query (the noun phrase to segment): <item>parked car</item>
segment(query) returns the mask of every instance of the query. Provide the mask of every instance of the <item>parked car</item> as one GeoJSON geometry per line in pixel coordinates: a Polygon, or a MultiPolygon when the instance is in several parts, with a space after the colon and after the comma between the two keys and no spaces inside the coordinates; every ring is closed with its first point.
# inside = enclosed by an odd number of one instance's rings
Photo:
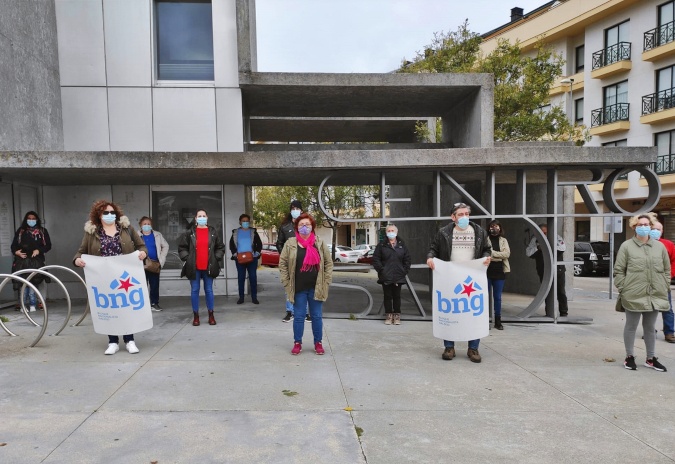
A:
{"type": "Polygon", "coordinates": [[[577,276],[589,275],[595,272],[597,275],[608,275],[610,271],[610,253],[609,242],[601,241],[595,242],[574,242],[574,259],[578,264],[574,264],[574,275],[577,276]]]}
{"type": "Polygon", "coordinates": [[[369,249],[371,250],[368,250],[362,255],[358,258],[357,262],[359,263],[368,264],[372,265],[374,251],[376,250],[372,249],[369,249]]]}
{"type": "Polygon", "coordinates": [[[279,265],[279,257],[280,255],[275,244],[264,244],[261,253],[261,265],[265,266],[276,267],[279,265]]]}
{"type": "Polygon", "coordinates": [[[374,250],[376,247],[376,245],[362,244],[355,247],[354,246],[354,250],[361,252],[362,256],[366,254],[366,252],[370,250],[374,250]]]}
{"type": "MultiPolygon", "coordinates": [[[[359,251],[356,251],[349,247],[340,245],[337,245],[337,249],[335,253],[335,262],[348,263],[356,263],[361,254],[359,251]]],[[[332,245],[328,245],[329,250],[332,255],[332,245]]]]}

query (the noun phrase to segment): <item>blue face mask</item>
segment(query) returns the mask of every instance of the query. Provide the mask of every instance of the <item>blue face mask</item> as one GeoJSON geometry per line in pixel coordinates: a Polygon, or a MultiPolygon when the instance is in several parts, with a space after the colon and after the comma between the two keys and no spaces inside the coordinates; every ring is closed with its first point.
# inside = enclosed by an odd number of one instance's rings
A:
{"type": "Polygon", "coordinates": [[[152,226],[147,224],[142,226],[141,227],[142,231],[145,232],[151,232],[152,230],[152,226]]]}
{"type": "Polygon", "coordinates": [[[241,224],[242,228],[246,229],[249,228],[250,223],[248,222],[242,222],[241,224]]]}
{"type": "Polygon", "coordinates": [[[304,225],[300,227],[299,226],[298,232],[302,235],[309,235],[312,231],[312,230],[311,226],[304,225]]]}
{"type": "Polygon", "coordinates": [[[461,229],[465,229],[468,227],[469,223],[469,218],[465,216],[461,217],[457,220],[457,226],[461,229]]]}
{"type": "Polygon", "coordinates": [[[637,236],[641,237],[645,237],[649,235],[651,230],[650,226],[637,226],[635,229],[637,236]]]}
{"type": "Polygon", "coordinates": [[[110,225],[115,223],[116,218],[116,214],[115,213],[105,214],[105,212],[102,216],[102,219],[103,223],[110,225]]]}
{"type": "Polygon", "coordinates": [[[655,240],[659,240],[661,236],[661,231],[660,231],[656,229],[651,229],[649,233],[650,238],[654,239],[655,240]]]}
{"type": "Polygon", "coordinates": [[[391,239],[392,240],[396,238],[397,234],[394,232],[390,232],[386,233],[387,238],[391,239]]]}
{"type": "Polygon", "coordinates": [[[207,224],[208,218],[206,217],[200,217],[196,218],[197,225],[203,226],[207,224]]]}
{"type": "Polygon", "coordinates": [[[30,219],[26,221],[28,226],[31,227],[31,228],[36,226],[37,222],[36,220],[32,220],[30,219]]]}
{"type": "Polygon", "coordinates": [[[303,211],[296,209],[293,210],[291,210],[290,213],[293,219],[297,219],[303,211]]]}

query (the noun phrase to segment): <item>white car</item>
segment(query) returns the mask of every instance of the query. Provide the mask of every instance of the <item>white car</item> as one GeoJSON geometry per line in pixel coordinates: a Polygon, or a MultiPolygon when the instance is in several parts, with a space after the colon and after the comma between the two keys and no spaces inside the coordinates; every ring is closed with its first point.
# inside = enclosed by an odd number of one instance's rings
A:
{"type": "MultiPolygon", "coordinates": [[[[361,256],[361,252],[354,250],[347,246],[337,245],[337,249],[335,253],[335,262],[348,263],[357,263],[358,258],[361,256]]],[[[332,254],[332,245],[328,245],[329,250],[332,254]]]]}
{"type": "Polygon", "coordinates": [[[374,250],[376,247],[376,245],[368,244],[360,244],[362,245],[357,245],[354,249],[355,251],[359,251],[361,254],[361,256],[365,255],[369,250],[374,250]]]}

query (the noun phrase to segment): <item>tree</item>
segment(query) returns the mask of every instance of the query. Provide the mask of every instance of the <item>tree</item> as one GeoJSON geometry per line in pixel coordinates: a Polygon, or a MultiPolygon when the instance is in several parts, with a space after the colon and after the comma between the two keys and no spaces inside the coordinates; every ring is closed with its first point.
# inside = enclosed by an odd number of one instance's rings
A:
{"type": "MultiPolygon", "coordinates": [[[[277,186],[273,187],[254,187],[253,215],[256,225],[268,233],[268,237],[272,237],[272,230],[279,226],[288,213],[291,200],[296,199],[302,203],[304,210],[312,215],[317,223],[332,230],[332,257],[334,261],[337,238],[337,231],[340,226],[339,222],[328,218],[323,214],[319,206],[318,199],[319,190],[318,186],[277,186]]],[[[379,187],[373,186],[326,186],[322,192],[322,199],[324,206],[331,216],[341,218],[366,219],[370,216],[378,214],[379,208],[378,204],[374,203],[374,195],[379,194],[379,187]]]]}
{"type": "Polygon", "coordinates": [[[583,126],[575,126],[569,120],[564,110],[559,106],[550,106],[549,93],[550,86],[562,75],[564,60],[543,43],[536,45],[534,56],[521,55],[519,43],[512,44],[505,40],[499,40],[497,48],[484,57],[480,53],[480,36],[469,31],[467,20],[456,31],[446,34],[435,34],[431,44],[411,62],[405,61],[398,72],[451,72],[460,73],[465,72],[490,73],[494,75],[494,136],[497,141],[568,140],[582,141],[588,138],[583,126]]]}

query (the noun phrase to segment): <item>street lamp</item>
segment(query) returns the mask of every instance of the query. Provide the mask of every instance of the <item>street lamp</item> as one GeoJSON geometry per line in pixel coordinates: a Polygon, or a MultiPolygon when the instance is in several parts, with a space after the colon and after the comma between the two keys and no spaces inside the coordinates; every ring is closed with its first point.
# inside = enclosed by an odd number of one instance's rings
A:
{"type": "MultiPolygon", "coordinates": [[[[570,87],[570,109],[571,121],[572,125],[574,125],[575,117],[574,113],[575,107],[574,109],[573,91],[573,87],[574,79],[572,78],[567,78],[560,80],[561,84],[569,85],[570,87]]],[[[572,139],[572,131],[570,131],[569,138],[570,142],[572,139]]]]}

